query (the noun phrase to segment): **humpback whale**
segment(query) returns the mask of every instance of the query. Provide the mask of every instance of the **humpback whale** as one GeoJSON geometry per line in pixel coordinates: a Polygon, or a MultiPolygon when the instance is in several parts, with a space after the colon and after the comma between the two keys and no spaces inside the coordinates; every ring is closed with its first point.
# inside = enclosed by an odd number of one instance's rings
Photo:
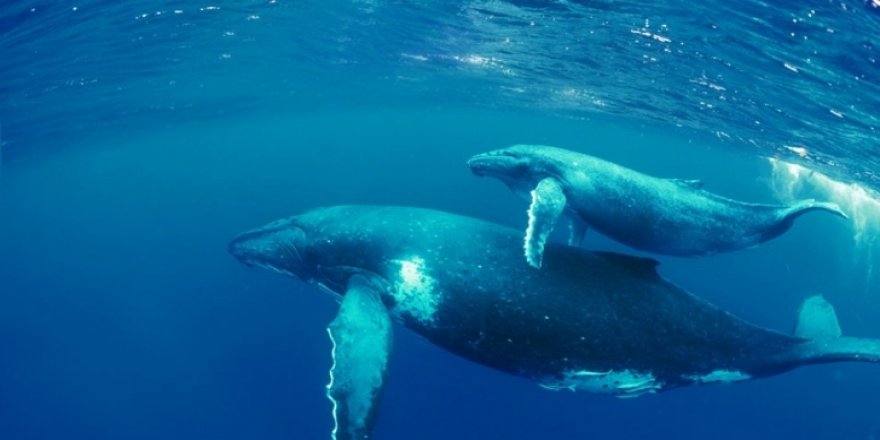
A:
{"type": "Polygon", "coordinates": [[[699,256],[748,248],[781,235],[791,227],[795,219],[806,212],[821,210],[848,218],[836,204],[804,200],[789,206],[746,203],[722,197],[704,190],[701,181],[657,178],[587,155],[554,147],[535,145],[516,145],[511,147],[473,156],[467,163],[473,174],[498,178],[518,194],[531,200],[524,249],[526,259],[532,267],[540,268],[545,244],[559,217],[563,214],[571,220],[570,245],[578,246],[589,226],[604,234],[635,249],[676,256],[699,256]]]}
{"type": "Polygon", "coordinates": [[[519,231],[480,220],[421,208],[361,206],[337,206],[313,210],[243,233],[229,243],[229,252],[242,263],[296,277],[340,298],[342,306],[329,328],[333,362],[328,394],[333,403],[334,439],[369,439],[386,378],[394,321],[452,353],[497,370],[533,380],[547,389],[583,391],[629,398],[690,385],[739,381],[774,375],[807,364],[843,361],[880,362],[880,340],[843,337],[832,307],[819,296],[804,301],[794,336],[755,326],[688,293],[658,275],[655,260],[547,244],[542,271],[534,270],[520,256],[519,231]]]}

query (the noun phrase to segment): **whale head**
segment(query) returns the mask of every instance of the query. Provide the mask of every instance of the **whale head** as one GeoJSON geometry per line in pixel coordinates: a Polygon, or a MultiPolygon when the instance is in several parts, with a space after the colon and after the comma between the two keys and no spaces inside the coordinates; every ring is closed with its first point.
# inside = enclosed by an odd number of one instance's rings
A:
{"type": "Polygon", "coordinates": [[[475,155],[468,160],[467,165],[475,175],[483,177],[492,177],[500,180],[513,190],[528,192],[541,180],[547,177],[558,177],[562,172],[555,153],[556,148],[538,145],[515,145],[510,147],[475,155]]]}
{"type": "Polygon", "coordinates": [[[359,215],[367,210],[357,207],[332,207],[315,209],[299,215],[275,221],[258,228],[241,233],[228,244],[228,251],[239,261],[249,267],[258,267],[318,284],[340,294],[351,276],[373,271],[371,253],[372,249],[363,243],[369,238],[364,235],[359,215]]]}
{"type": "Polygon", "coordinates": [[[260,267],[276,272],[302,278],[308,278],[313,269],[312,255],[306,255],[310,240],[303,228],[298,225],[295,216],[273,222],[261,227],[241,233],[229,243],[228,250],[235,258],[248,267],[260,267]]]}

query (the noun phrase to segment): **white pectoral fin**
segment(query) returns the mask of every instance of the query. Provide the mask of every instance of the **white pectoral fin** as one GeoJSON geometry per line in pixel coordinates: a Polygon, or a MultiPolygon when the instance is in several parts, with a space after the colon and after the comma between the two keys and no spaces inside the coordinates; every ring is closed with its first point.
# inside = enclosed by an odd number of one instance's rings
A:
{"type": "Polygon", "coordinates": [[[559,183],[554,178],[545,178],[539,182],[536,188],[531,191],[531,204],[528,212],[529,216],[528,227],[525,234],[524,252],[528,264],[536,268],[540,268],[542,264],[543,254],[546,242],[566,204],[566,198],[559,183]]]}
{"type": "Polygon", "coordinates": [[[327,395],[332,402],[335,425],[332,436],[333,440],[366,439],[371,438],[371,432],[384,384],[392,342],[392,324],[387,310],[380,297],[380,293],[375,285],[362,276],[356,276],[351,279],[337,315],[327,329],[333,345],[333,364],[330,371],[330,382],[327,386],[327,395]]]}

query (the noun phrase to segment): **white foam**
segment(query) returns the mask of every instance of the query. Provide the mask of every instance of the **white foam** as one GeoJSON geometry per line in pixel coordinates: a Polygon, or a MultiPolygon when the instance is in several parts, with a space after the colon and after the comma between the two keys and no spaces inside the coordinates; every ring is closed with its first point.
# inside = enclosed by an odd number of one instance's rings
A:
{"type": "Polygon", "coordinates": [[[860,257],[864,258],[868,265],[869,279],[873,270],[873,252],[880,247],[880,193],[855,183],[844,183],[833,179],[821,173],[809,169],[801,165],[786,162],[773,158],[769,158],[772,168],[772,186],[778,197],[786,201],[814,197],[837,203],[852,220],[854,231],[853,238],[860,257]]]}

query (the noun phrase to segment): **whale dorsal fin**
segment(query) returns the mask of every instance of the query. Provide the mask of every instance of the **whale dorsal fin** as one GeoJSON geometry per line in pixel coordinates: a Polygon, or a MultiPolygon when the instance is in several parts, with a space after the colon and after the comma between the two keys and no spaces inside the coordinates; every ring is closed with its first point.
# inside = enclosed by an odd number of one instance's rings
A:
{"type": "Polygon", "coordinates": [[[384,385],[391,348],[392,326],[390,318],[375,284],[359,274],[351,278],[337,315],[327,329],[333,345],[333,364],[330,371],[330,382],[327,386],[327,396],[333,403],[333,414],[335,425],[332,436],[334,440],[370,438],[373,425],[384,385]]]}
{"type": "Polygon", "coordinates": [[[535,189],[531,191],[531,203],[528,213],[529,220],[524,240],[524,252],[528,264],[536,268],[541,268],[546,242],[566,204],[566,197],[558,181],[551,176],[540,181],[535,189]]]}
{"type": "Polygon", "coordinates": [[[842,332],[833,306],[820,295],[816,295],[806,299],[802,304],[800,308],[795,331],[795,335],[802,338],[811,339],[832,339],[841,337],[842,332]]]}
{"type": "Polygon", "coordinates": [[[694,179],[679,179],[673,178],[668,180],[679,185],[686,186],[695,189],[703,189],[705,184],[702,180],[694,179]]]}

